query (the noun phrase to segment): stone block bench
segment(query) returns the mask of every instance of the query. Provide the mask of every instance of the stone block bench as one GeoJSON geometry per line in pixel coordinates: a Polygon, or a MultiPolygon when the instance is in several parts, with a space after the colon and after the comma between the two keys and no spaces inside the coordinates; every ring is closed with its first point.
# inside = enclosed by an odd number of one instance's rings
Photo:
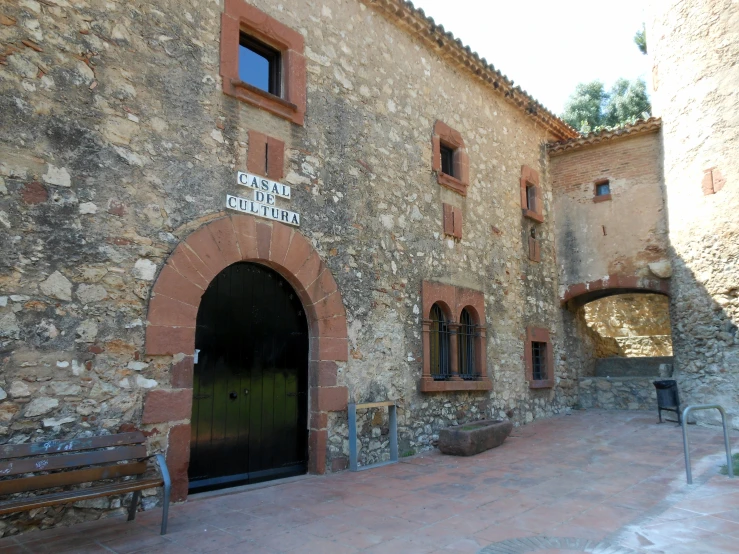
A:
{"type": "Polygon", "coordinates": [[[439,433],[438,449],[445,454],[464,456],[471,456],[501,445],[511,432],[513,427],[512,423],[507,420],[483,420],[443,429],[439,433]]]}

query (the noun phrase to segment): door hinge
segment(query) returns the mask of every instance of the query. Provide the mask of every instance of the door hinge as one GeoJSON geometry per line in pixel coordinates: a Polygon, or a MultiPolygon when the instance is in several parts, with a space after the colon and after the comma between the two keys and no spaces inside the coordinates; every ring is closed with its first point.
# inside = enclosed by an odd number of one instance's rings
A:
{"type": "Polygon", "coordinates": [[[200,350],[199,349],[195,349],[193,359],[193,363],[196,364],[198,363],[199,359],[199,354],[200,350]]]}
{"type": "Polygon", "coordinates": [[[196,394],[198,395],[193,395],[193,400],[197,400],[211,398],[212,395],[208,394],[196,394]]]}

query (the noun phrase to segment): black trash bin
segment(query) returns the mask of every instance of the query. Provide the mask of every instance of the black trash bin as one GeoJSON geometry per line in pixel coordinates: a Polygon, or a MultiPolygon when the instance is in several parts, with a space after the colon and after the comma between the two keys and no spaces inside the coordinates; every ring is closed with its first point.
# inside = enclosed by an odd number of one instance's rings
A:
{"type": "Polygon", "coordinates": [[[656,389],[658,406],[659,422],[662,423],[661,414],[661,410],[669,411],[677,413],[678,423],[681,423],[680,403],[677,384],[676,380],[660,380],[652,382],[656,389]]]}

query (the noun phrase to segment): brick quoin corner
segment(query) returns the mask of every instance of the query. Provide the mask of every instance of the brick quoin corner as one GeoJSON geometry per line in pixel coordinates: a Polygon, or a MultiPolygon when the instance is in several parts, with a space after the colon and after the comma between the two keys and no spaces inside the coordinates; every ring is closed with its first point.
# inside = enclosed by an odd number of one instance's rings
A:
{"type": "Polygon", "coordinates": [[[346,315],[340,292],[330,271],[310,244],[299,231],[278,222],[264,222],[247,215],[231,215],[208,222],[193,232],[176,247],[158,275],[149,305],[145,349],[147,356],[172,356],[170,388],[150,390],[144,401],[142,424],[166,423],[170,425],[167,453],[167,460],[173,483],[173,500],[183,500],[187,497],[190,427],[196,320],[201,297],[214,277],[231,264],[242,261],[250,261],[270,267],[281,274],[295,289],[306,311],[310,333],[309,394],[309,472],[321,474],[326,471],[326,460],[328,411],[346,411],[348,400],[347,386],[337,386],[337,362],[348,361],[348,347],[346,315]]]}

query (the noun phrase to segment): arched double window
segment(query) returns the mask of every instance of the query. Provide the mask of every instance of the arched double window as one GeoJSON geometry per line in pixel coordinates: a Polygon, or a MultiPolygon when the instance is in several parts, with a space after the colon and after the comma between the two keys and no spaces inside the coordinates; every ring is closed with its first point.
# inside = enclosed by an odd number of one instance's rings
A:
{"type": "Polygon", "coordinates": [[[441,283],[422,281],[422,299],[424,318],[422,322],[423,362],[421,380],[419,388],[421,392],[460,391],[480,391],[492,389],[492,382],[487,373],[486,358],[485,298],[483,292],[441,283]]]}
{"type": "Polygon", "coordinates": [[[478,380],[481,376],[476,366],[477,357],[476,352],[478,342],[480,338],[479,330],[471,313],[466,308],[462,310],[458,323],[450,323],[439,305],[434,303],[431,310],[430,317],[430,370],[432,377],[436,380],[448,380],[456,374],[461,378],[467,380],[478,380]],[[456,365],[451,362],[456,354],[456,365]]]}

